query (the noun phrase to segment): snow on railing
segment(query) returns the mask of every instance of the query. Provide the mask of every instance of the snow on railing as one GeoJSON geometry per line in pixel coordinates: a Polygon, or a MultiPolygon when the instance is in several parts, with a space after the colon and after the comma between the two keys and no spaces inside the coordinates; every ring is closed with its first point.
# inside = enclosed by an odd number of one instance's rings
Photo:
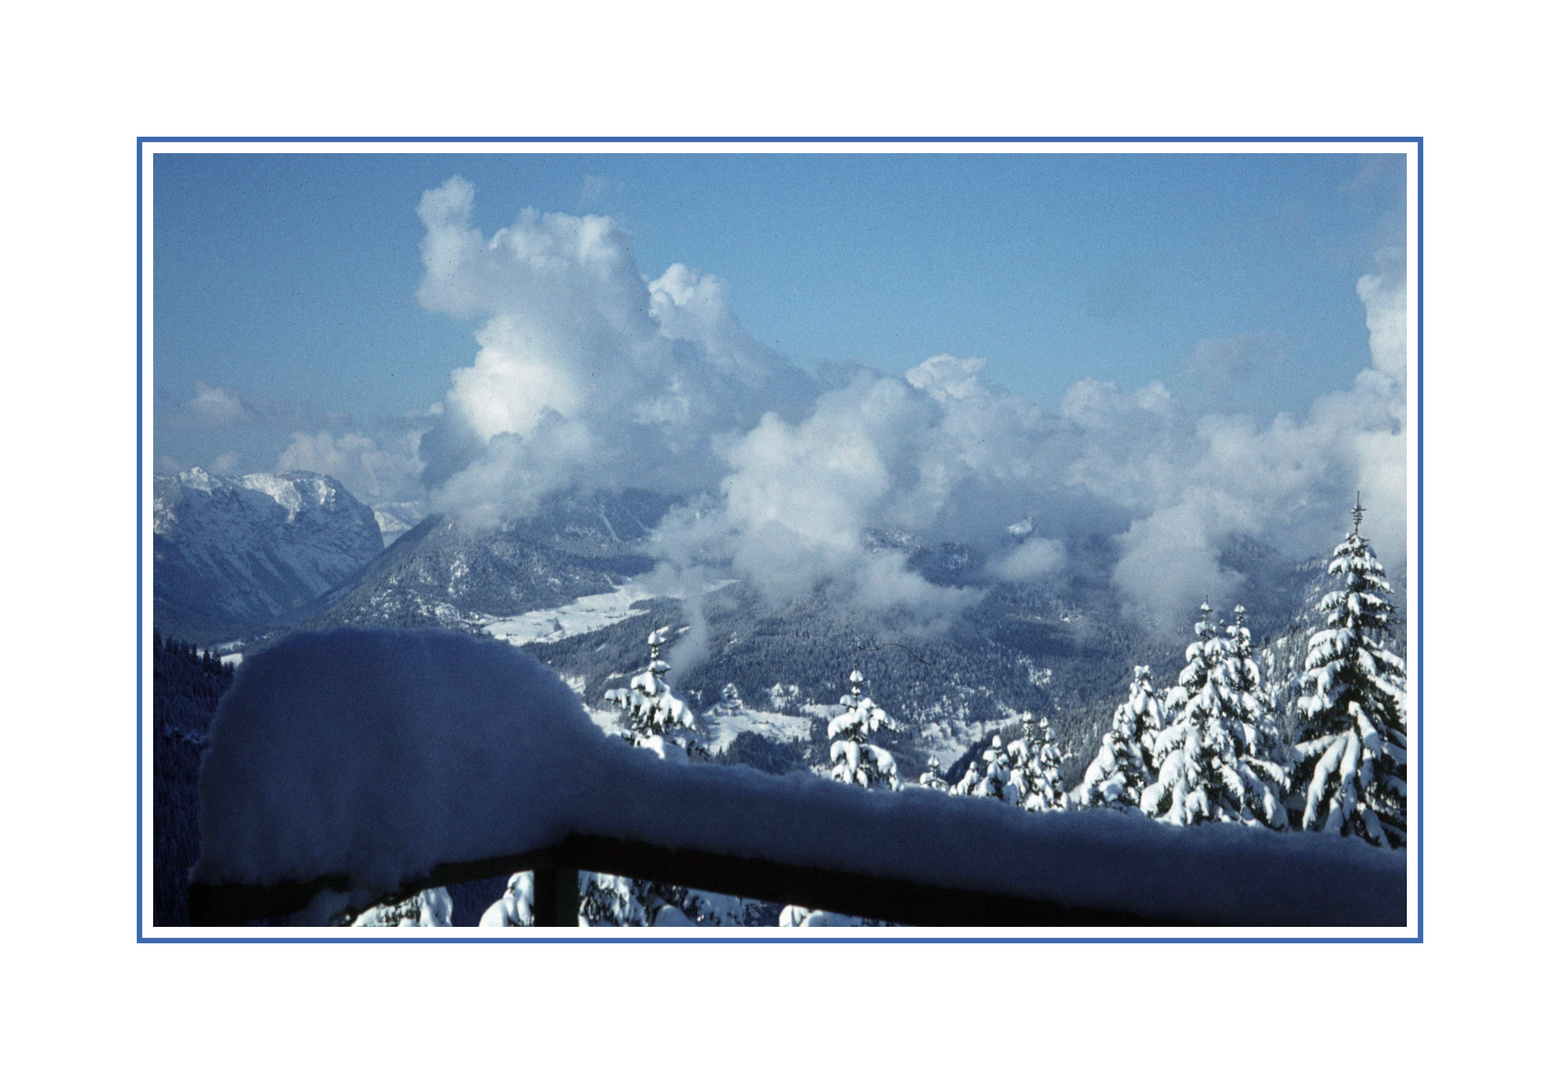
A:
{"type": "Polygon", "coordinates": [[[874,791],[799,774],[776,778],[741,766],[672,765],[599,731],[561,679],[511,645],[449,633],[349,629],[295,635],[245,663],[215,714],[201,777],[202,855],[192,874],[192,914],[210,926],[302,908],[323,889],[334,890],[337,906],[361,905],[418,888],[537,867],[539,892],[557,891],[550,906],[565,922],[575,869],[590,869],[927,925],[1034,925],[1405,926],[1407,905],[1405,856],[1336,837],[1282,834],[1234,825],[1181,828],[1107,811],[1028,815],[988,800],[957,799],[933,790],[874,791]]]}

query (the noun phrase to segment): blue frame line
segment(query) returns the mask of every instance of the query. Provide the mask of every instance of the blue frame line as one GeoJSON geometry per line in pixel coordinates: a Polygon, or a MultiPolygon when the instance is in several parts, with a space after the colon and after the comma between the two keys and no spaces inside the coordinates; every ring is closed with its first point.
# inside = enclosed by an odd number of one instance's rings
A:
{"type": "Polygon", "coordinates": [[[624,142],[657,144],[678,143],[852,143],[873,144],[902,143],[1078,143],[1093,144],[1127,142],[1148,143],[1422,143],[1421,137],[1319,136],[1270,137],[1254,136],[883,136],[604,136],[481,136],[461,137],[439,136],[258,136],[236,137],[212,136],[144,136],[138,142],[218,143],[564,143],[624,142]]]}
{"type": "Polygon", "coordinates": [[[144,697],[144,662],[142,574],[143,558],[142,522],[144,433],[142,424],[144,416],[142,354],[144,308],[143,285],[143,165],[142,140],[138,139],[136,150],[136,432],[136,591],[136,786],[136,926],[138,942],[142,940],[144,883],[143,761],[142,705],[144,697]]]}
{"type": "Polygon", "coordinates": [[[152,944],[868,944],[1424,944],[1424,136],[446,136],[139,136],[136,140],[136,942],[152,944]],[[401,936],[394,938],[255,938],[213,938],[209,936],[144,936],[144,791],[142,747],[144,743],[144,596],[142,534],[144,427],[144,239],[144,146],[153,142],[279,144],[369,144],[397,142],[412,144],[589,144],[596,142],[628,142],[632,144],[800,144],[1111,144],[1116,141],[1143,144],[1317,144],[1321,142],[1397,142],[1416,145],[1416,168],[1418,257],[1416,261],[1418,348],[1418,479],[1418,518],[1416,594],[1418,613],[1416,750],[1418,863],[1418,923],[1413,938],[1344,938],[1337,936],[1270,938],[1049,938],[923,936],[884,938],[815,938],[811,937],[703,935],[687,938],[580,938],[576,936],[500,936],[494,939],[465,936],[401,936]]]}
{"type": "Polygon", "coordinates": [[[1418,294],[1417,327],[1417,364],[1418,376],[1417,399],[1418,434],[1417,514],[1418,524],[1417,549],[1418,557],[1417,590],[1417,671],[1418,737],[1416,771],[1418,866],[1418,943],[1424,940],[1424,715],[1424,348],[1424,139],[1418,138],[1417,201],[1417,282],[1418,294]]]}
{"type": "Polygon", "coordinates": [[[588,945],[659,944],[865,944],[869,945],[914,944],[1356,944],[1415,943],[1417,939],[1385,937],[1283,937],[1086,938],[986,937],[854,937],[824,938],[799,935],[795,937],[772,936],[758,937],[704,936],[686,937],[539,937],[515,935],[500,937],[225,937],[164,937],[144,939],[147,943],[199,944],[276,944],[331,944],[364,945],[380,943],[403,944],[584,944],[588,945]]]}

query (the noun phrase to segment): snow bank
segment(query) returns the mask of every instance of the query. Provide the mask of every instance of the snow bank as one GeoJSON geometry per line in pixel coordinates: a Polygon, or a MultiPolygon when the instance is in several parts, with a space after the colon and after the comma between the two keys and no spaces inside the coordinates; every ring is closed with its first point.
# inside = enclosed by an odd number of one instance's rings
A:
{"type": "Polygon", "coordinates": [[[591,722],[570,689],[532,657],[501,642],[442,632],[344,629],[292,636],[241,665],[214,718],[200,780],[202,855],[195,872],[200,880],[260,883],[346,873],[356,885],[387,888],[443,863],[545,846],[566,835],[574,820],[578,782],[611,745],[591,722]]]}
{"type": "Polygon", "coordinates": [[[338,630],[295,636],[243,664],[215,716],[201,779],[202,857],[194,872],[199,881],[261,883],[346,874],[356,887],[387,888],[427,873],[436,864],[515,854],[548,845],[573,832],[1001,893],[1208,925],[1403,925],[1406,909],[1406,863],[1403,855],[1339,837],[1283,834],[1236,825],[1180,828],[1109,811],[1028,814],[989,800],[957,798],[932,790],[873,791],[797,774],[775,778],[744,767],[672,766],[596,729],[565,684],[528,655],[500,642],[438,632],[338,630]]]}

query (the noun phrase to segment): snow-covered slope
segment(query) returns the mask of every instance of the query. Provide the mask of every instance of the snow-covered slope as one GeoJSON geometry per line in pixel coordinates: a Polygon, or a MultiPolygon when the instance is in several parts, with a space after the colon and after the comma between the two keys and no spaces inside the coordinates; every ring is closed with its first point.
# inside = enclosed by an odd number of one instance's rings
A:
{"type": "Polygon", "coordinates": [[[651,569],[652,561],[633,551],[665,509],[667,501],[635,492],[616,495],[555,499],[533,517],[493,531],[471,532],[450,519],[433,515],[407,531],[352,580],[321,599],[307,618],[307,626],[323,628],[336,625],[434,627],[473,631],[492,624],[496,619],[544,609],[561,608],[580,597],[609,593],[630,576],[651,569]]]}
{"type": "Polygon", "coordinates": [[[153,586],[156,624],[167,632],[198,641],[212,641],[284,622],[320,595],[347,580],[380,552],[383,544],[374,513],[330,477],[310,472],[259,473],[236,477],[214,475],[197,468],[155,481],[153,501],[154,555],[153,586]]]}

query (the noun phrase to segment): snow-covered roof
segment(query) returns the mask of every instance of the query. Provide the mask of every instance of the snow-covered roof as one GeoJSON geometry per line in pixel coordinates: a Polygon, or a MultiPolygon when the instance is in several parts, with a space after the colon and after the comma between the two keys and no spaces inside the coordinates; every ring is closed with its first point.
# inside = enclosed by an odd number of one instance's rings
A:
{"type": "Polygon", "coordinates": [[[741,766],[672,765],[599,731],[564,682],[529,655],[501,642],[442,632],[344,629],[295,635],[244,663],[215,715],[200,783],[202,854],[193,879],[208,884],[269,884],[343,876],[355,887],[385,891],[427,875],[435,865],[494,858],[548,847],[572,835],[590,835],[1014,896],[1202,925],[1403,925],[1406,918],[1406,863],[1403,855],[1340,837],[1284,834],[1234,825],[1179,828],[1108,811],[1029,814],[990,800],[957,798],[934,790],[874,791],[799,774],[776,778],[741,766]]]}

